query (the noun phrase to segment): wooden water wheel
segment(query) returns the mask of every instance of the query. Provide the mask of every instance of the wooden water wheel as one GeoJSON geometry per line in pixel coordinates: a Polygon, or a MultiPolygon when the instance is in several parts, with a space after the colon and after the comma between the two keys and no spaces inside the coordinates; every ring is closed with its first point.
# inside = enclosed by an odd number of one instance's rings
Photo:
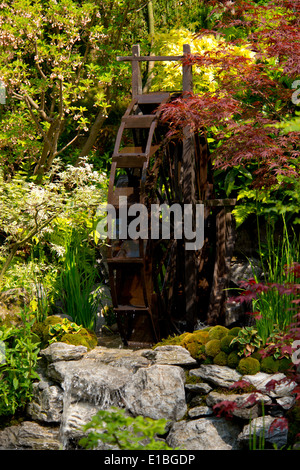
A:
{"type": "MultiPolygon", "coordinates": [[[[207,141],[204,131],[194,136],[185,128],[184,140],[168,141],[164,138],[168,129],[160,121],[159,104],[170,102],[177,95],[172,93],[157,93],[141,94],[140,60],[179,60],[191,51],[186,44],[183,56],[161,57],[140,57],[139,46],[133,46],[133,56],[118,58],[118,60],[132,60],[132,100],[122,119],[117,136],[112,161],[108,194],[108,203],[115,207],[118,236],[108,239],[108,253],[107,258],[111,295],[121,337],[125,345],[146,347],[171,334],[193,330],[198,320],[214,324],[223,322],[226,281],[233,236],[231,213],[227,208],[235,202],[231,200],[218,200],[214,198],[212,174],[207,141]],[[204,218],[205,240],[202,249],[187,250],[186,239],[176,236],[175,219],[169,218],[170,236],[162,237],[162,217],[155,218],[155,234],[150,230],[154,207],[165,205],[182,209],[187,204],[194,208],[197,203],[204,204],[204,218]],[[136,208],[137,203],[146,208],[147,232],[134,239],[127,230],[137,214],[129,208],[136,208]],[[123,199],[127,207],[122,206],[123,199]],[[126,219],[122,216],[126,211],[126,219]]],[[[192,72],[190,66],[183,66],[183,91],[192,91],[192,72]]]]}

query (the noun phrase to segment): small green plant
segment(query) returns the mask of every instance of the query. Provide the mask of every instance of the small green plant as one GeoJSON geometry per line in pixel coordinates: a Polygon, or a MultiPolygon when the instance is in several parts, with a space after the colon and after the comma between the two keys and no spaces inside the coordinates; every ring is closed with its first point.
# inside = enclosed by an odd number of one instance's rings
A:
{"type": "Polygon", "coordinates": [[[61,323],[57,323],[50,326],[48,334],[53,338],[49,340],[49,344],[53,343],[54,342],[59,342],[65,334],[70,334],[79,333],[82,328],[81,324],[80,326],[73,322],[70,322],[67,318],[63,319],[61,323]]]}
{"type": "Polygon", "coordinates": [[[86,437],[82,438],[79,443],[83,447],[89,449],[93,449],[98,446],[99,440],[106,444],[116,446],[121,450],[174,450],[167,445],[165,441],[157,440],[156,436],[165,434],[166,423],[165,419],[154,420],[150,418],[146,418],[141,416],[134,417],[126,416],[125,410],[113,407],[108,410],[100,410],[83,428],[85,432],[91,430],[86,437]]]}
{"type": "Polygon", "coordinates": [[[243,327],[239,332],[237,336],[232,339],[230,345],[237,343],[241,346],[241,350],[237,354],[241,356],[243,355],[247,357],[251,355],[254,351],[259,349],[262,345],[262,339],[258,333],[258,331],[253,327],[243,327]]]}
{"type": "Polygon", "coordinates": [[[29,313],[23,311],[21,314],[22,325],[19,327],[11,327],[7,328],[4,323],[0,328],[0,340],[5,347],[5,352],[0,365],[0,416],[14,415],[17,410],[23,410],[32,396],[32,384],[34,380],[39,379],[36,369],[38,360],[39,344],[33,339],[32,332],[32,326],[35,320],[30,318],[29,313]]]}

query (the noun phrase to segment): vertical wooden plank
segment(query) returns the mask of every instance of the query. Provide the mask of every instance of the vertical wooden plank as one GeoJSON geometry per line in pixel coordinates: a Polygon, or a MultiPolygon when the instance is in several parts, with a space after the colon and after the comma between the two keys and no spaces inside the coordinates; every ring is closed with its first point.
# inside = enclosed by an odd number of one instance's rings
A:
{"type": "MultiPolygon", "coordinates": [[[[134,98],[138,95],[142,94],[142,81],[141,76],[140,63],[137,61],[132,61],[132,98],[134,98]]],[[[140,46],[141,45],[137,44],[132,46],[132,54],[135,58],[136,57],[140,56],[140,46]]]]}
{"type": "MultiPolygon", "coordinates": [[[[182,165],[182,182],[183,200],[184,204],[192,204],[195,209],[196,197],[195,165],[195,144],[194,137],[191,133],[188,125],[184,130],[182,165]]],[[[192,331],[196,321],[197,313],[196,309],[197,301],[197,272],[196,253],[191,250],[185,251],[185,283],[186,315],[187,329],[192,331]]],[[[183,65],[182,74],[182,84],[183,92],[192,92],[193,88],[192,71],[192,67],[188,65],[183,65]]],[[[183,45],[183,54],[185,55],[191,52],[189,43],[188,44],[183,45]]]]}
{"type": "MultiPolygon", "coordinates": [[[[183,65],[182,70],[182,86],[183,92],[191,92],[194,90],[193,89],[192,65],[183,65]]],[[[185,56],[191,53],[190,45],[188,44],[184,44],[183,47],[183,55],[185,56]]]]}

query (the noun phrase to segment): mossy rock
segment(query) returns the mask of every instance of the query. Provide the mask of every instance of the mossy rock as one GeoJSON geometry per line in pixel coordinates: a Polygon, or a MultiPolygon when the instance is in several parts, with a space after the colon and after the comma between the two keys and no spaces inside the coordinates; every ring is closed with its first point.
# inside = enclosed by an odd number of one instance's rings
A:
{"type": "Polygon", "coordinates": [[[285,372],[291,368],[293,364],[292,360],[286,357],[282,357],[284,358],[278,359],[279,366],[278,368],[278,372],[285,372]]]}
{"type": "Polygon", "coordinates": [[[235,344],[231,345],[231,343],[234,338],[235,337],[229,334],[221,338],[221,351],[225,352],[227,355],[235,349],[235,344]]]}
{"type": "Polygon", "coordinates": [[[221,366],[227,366],[228,355],[223,351],[221,351],[214,357],[213,362],[215,364],[221,366]]]}
{"type": "Polygon", "coordinates": [[[255,351],[255,352],[251,354],[251,358],[252,357],[256,359],[260,362],[261,362],[262,358],[262,357],[259,351],[255,351]]]}
{"type": "Polygon", "coordinates": [[[240,327],[234,327],[230,329],[228,334],[229,334],[235,337],[238,336],[239,332],[242,328],[240,327]]]}
{"type": "Polygon", "coordinates": [[[252,357],[245,357],[240,360],[238,365],[236,369],[237,369],[237,371],[243,375],[254,375],[260,371],[260,364],[258,360],[252,357]]]}
{"type": "Polygon", "coordinates": [[[275,360],[272,356],[269,356],[262,359],[260,367],[261,367],[261,371],[266,373],[273,374],[278,372],[279,366],[279,361],[275,360]]]}
{"type": "Polygon", "coordinates": [[[232,351],[228,356],[227,359],[227,363],[228,367],[233,368],[231,369],[236,369],[239,363],[240,359],[239,355],[238,354],[236,351],[232,351]]]}
{"type": "Polygon", "coordinates": [[[206,344],[209,340],[209,331],[205,330],[197,330],[192,333],[194,340],[201,344],[206,344]]]}
{"type": "Polygon", "coordinates": [[[213,357],[214,357],[221,352],[221,341],[218,339],[212,339],[206,343],[205,348],[205,352],[208,356],[213,357]]]}
{"type": "Polygon", "coordinates": [[[208,334],[209,336],[209,340],[216,339],[220,340],[222,338],[227,335],[229,331],[228,328],[225,327],[221,325],[216,325],[209,330],[208,334]]]}
{"type": "Polygon", "coordinates": [[[42,345],[45,346],[48,344],[52,337],[52,336],[49,335],[49,330],[52,325],[63,322],[63,318],[59,317],[60,316],[51,315],[46,318],[43,322],[37,322],[33,324],[32,328],[32,332],[37,335],[40,339],[42,345]]]}
{"type": "Polygon", "coordinates": [[[95,333],[91,331],[84,328],[83,328],[77,333],[67,333],[63,335],[60,341],[68,344],[77,345],[81,345],[86,346],[88,350],[90,350],[96,347],[98,343],[97,337],[96,337],[95,333]]]}

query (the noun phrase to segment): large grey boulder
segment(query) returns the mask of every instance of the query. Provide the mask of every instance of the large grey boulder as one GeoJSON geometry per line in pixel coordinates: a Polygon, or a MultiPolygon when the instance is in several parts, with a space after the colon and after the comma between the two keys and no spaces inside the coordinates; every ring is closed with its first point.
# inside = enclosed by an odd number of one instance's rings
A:
{"type": "Polygon", "coordinates": [[[168,445],[173,448],[179,448],[183,450],[236,450],[240,447],[237,443],[237,438],[240,432],[240,427],[230,421],[214,417],[208,417],[187,421],[184,420],[173,424],[168,435],[167,440],[168,445]]]}
{"type": "Polygon", "coordinates": [[[55,423],[59,423],[61,419],[61,415],[63,410],[63,392],[62,388],[58,385],[42,380],[42,381],[34,383],[32,392],[33,396],[27,407],[27,414],[34,420],[41,422],[55,423]]]}
{"type": "Polygon", "coordinates": [[[65,361],[76,360],[80,360],[84,355],[87,351],[87,347],[80,345],[76,346],[61,342],[56,342],[58,343],[53,343],[49,345],[46,349],[40,351],[40,356],[45,358],[49,362],[65,361]]]}
{"type": "Polygon", "coordinates": [[[269,374],[262,372],[260,372],[254,375],[245,375],[242,379],[248,382],[252,385],[259,391],[263,393],[267,393],[271,397],[284,397],[289,395],[294,389],[297,385],[297,383],[287,378],[283,373],[269,374]]]}
{"type": "Polygon", "coordinates": [[[125,398],[126,406],[131,413],[135,416],[141,415],[155,419],[163,418],[176,421],[182,418],[185,414],[187,410],[184,385],[185,383],[185,373],[181,367],[165,365],[154,365],[147,368],[142,368],[137,371],[127,383],[125,387],[125,398]]]}
{"type": "Polygon", "coordinates": [[[225,366],[213,365],[206,365],[202,364],[198,369],[193,369],[189,371],[190,376],[198,377],[214,385],[222,387],[228,388],[241,379],[241,375],[235,370],[225,366]]]}
{"type": "Polygon", "coordinates": [[[213,391],[208,394],[206,398],[206,402],[208,406],[212,408],[217,405],[223,402],[230,403],[235,405],[232,410],[232,415],[237,417],[249,420],[250,418],[252,419],[258,416],[260,411],[260,406],[262,403],[269,406],[272,402],[271,398],[268,396],[260,393],[228,394],[213,391]]]}
{"type": "Polygon", "coordinates": [[[258,448],[260,439],[264,440],[264,444],[262,444],[268,448],[274,448],[274,445],[279,449],[287,444],[288,429],[283,418],[276,418],[266,415],[268,416],[263,416],[253,419],[250,424],[245,426],[242,432],[238,435],[238,441],[243,445],[249,447],[249,439],[256,440],[256,445],[258,448]]]}
{"type": "Polygon", "coordinates": [[[46,427],[34,422],[25,421],[20,424],[8,427],[0,431],[0,449],[7,450],[13,449],[18,450],[57,450],[61,449],[61,442],[59,436],[59,427],[46,427]]]}
{"type": "Polygon", "coordinates": [[[188,350],[180,346],[176,345],[166,345],[157,347],[153,350],[144,351],[142,355],[156,364],[173,365],[184,367],[196,366],[197,362],[190,354],[188,350]]]}
{"type": "Polygon", "coordinates": [[[60,383],[66,395],[71,395],[74,400],[87,402],[98,405],[105,409],[111,406],[117,406],[124,407],[124,388],[126,384],[131,378],[133,374],[129,369],[120,367],[113,367],[109,365],[100,363],[96,364],[94,360],[90,359],[83,359],[80,361],[61,361],[50,364],[48,368],[48,374],[51,379],[60,383]]]}

